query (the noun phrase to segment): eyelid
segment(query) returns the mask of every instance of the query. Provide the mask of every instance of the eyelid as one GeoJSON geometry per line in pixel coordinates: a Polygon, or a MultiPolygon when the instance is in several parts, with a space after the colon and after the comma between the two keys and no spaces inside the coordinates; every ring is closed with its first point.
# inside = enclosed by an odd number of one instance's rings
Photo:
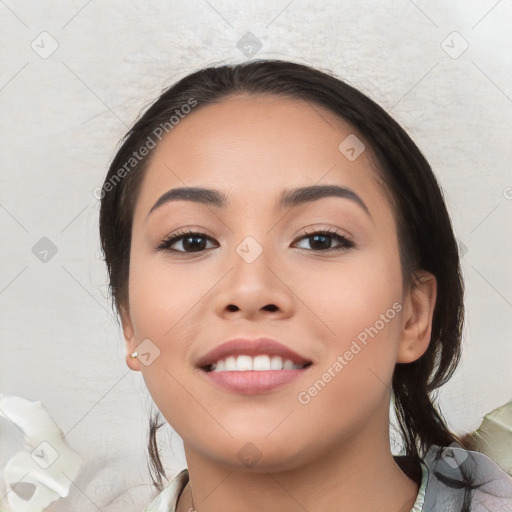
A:
{"type": "Polygon", "coordinates": [[[294,240],[295,240],[301,237],[309,235],[310,236],[319,233],[326,233],[340,236],[347,239],[352,241],[352,236],[345,231],[335,227],[326,225],[314,225],[310,226],[307,226],[301,230],[297,236],[294,240]]]}

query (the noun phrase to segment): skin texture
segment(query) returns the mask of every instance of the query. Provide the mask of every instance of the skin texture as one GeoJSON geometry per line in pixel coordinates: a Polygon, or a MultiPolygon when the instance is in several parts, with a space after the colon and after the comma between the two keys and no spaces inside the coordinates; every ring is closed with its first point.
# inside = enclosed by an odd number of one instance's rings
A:
{"type": "MultiPolygon", "coordinates": [[[[410,293],[402,282],[395,218],[370,163],[367,150],[351,162],[337,148],[353,130],[329,111],[302,101],[272,96],[238,96],[192,111],[156,148],[143,181],[134,212],[129,280],[129,302],[122,317],[128,367],[140,372],[162,415],[183,439],[191,479],[177,507],[182,512],[192,507],[191,489],[197,511],[327,511],[351,510],[410,511],[419,487],[400,470],[392,458],[388,438],[390,388],[394,364],[414,361],[428,349],[436,290],[435,278],[425,272],[422,284],[410,293]],[[223,341],[239,336],[251,338],[266,336],[277,339],[314,363],[298,380],[271,392],[254,395],[237,394],[212,384],[194,362],[223,341]],[[367,205],[371,217],[352,200],[330,197],[281,211],[273,207],[282,190],[317,184],[334,184],[351,188],[367,205]],[[298,393],[306,391],[344,354],[362,331],[376,323],[397,302],[403,307],[306,405],[297,401],[298,393]],[[164,204],[147,216],[155,201],[170,188],[196,185],[223,191],[230,201],[225,209],[182,201],[164,204]],[[212,237],[203,252],[163,252],[153,248],[168,236],[184,228],[212,237]],[[313,240],[302,232],[307,226],[309,235],[330,227],[353,241],[355,247],[317,251],[313,240]],[[161,353],[148,367],[129,355],[148,337],[161,353]],[[248,264],[235,250],[248,235],[254,238],[264,250],[254,262],[248,264]],[[248,468],[237,454],[250,441],[262,456],[254,466],[248,468]]],[[[183,239],[172,246],[184,251],[183,239]]],[[[333,237],[331,247],[340,245],[333,237]]]]}

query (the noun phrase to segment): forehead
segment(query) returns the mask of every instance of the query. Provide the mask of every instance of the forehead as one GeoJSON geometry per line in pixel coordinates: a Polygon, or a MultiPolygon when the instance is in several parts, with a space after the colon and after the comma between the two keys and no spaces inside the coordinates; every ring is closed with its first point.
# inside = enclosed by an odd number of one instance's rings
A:
{"type": "Polygon", "coordinates": [[[383,198],[366,150],[354,160],[349,160],[338,146],[349,137],[354,137],[353,130],[348,124],[329,110],[310,102],[286,97],[255,95],[235,95],[215,104],[199,107],[179,122],[154,150],[142,184],[137,209],[147,213],[159,196],[173,187],[197,186],[224,190],[233,201],[246,205],[273,207],[280,193],[285,189],[318,184],[339,184],[362,192],[370,202],[383,198]]]}

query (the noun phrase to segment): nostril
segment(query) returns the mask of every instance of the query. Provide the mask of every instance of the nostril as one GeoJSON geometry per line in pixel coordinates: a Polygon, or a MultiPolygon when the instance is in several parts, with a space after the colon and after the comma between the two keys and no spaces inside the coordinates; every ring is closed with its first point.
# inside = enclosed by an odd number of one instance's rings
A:
{"type": "Polygon", "coordinates": [[[275,311],[279,308],[273,304],[272,304],[265,306],[265,308],[264,309],[272,311],[275,311]]]}
{"type": "Polygon", "coordinates": [[[228,310],[233,311],[237,311],[239,308],[237,306],[233,305],[229,305],[228,308],[228,310]]]}

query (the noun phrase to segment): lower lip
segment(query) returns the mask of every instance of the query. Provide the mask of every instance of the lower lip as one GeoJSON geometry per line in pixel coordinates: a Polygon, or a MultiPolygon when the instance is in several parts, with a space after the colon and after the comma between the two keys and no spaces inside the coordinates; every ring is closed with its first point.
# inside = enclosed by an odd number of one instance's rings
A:
{"type": "Polygon", "coordinates": [[[234,392],[245,394],[256,394],[269,392],[294,381],[304,375],[309,367],[299,369],[289,370],[253,371],[221,371],[217,372],[211,371],[209,372],[203,371],[210,380],[224,388],[234,392]]]}

